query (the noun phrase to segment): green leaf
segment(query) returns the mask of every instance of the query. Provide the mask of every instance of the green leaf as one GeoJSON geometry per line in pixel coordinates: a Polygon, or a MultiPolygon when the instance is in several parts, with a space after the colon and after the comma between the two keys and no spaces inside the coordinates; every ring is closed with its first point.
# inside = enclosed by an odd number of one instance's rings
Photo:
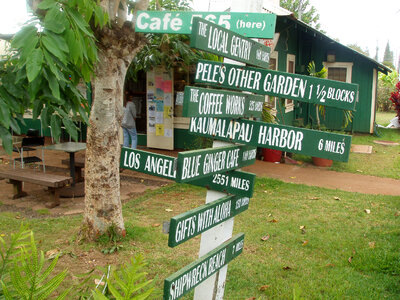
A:
{"type": "Polygon", "coordinates": [[[46,77],[48,77],[48,81],[50,89],[51,89],[52,95],[56,98],[60,99],[60,91],[58,82],[56,77],[51,74],[50,74],[46,77]]]}
{"type": "Polygon", "coordinates": [[[37,77],[41,70],[43,61],[43,54],[41,50],[39,49],[35,49],[32,53],[27,59],[27,63],[26,66],[28,81],[31,82],[37,77]]]}
{"type": "Polygon", "coordinates": [[[57,34],[61,34],[66,28],[67,22],[65,14],[56,6],[52,8],[51,8],[46,14],[44,22],[44,27],[49,30],[57,34]]]}
{"type": "Polygon", "coordinates": [[[36,99],[33,104],[33,113],[32,111],[33,116],[33,120],[36,120],[40,114],[43,108],[43,104],[41,100],[37,99],[36,99]]]}
{"type": "Polygon", "coordinates": [[[77,40],[73,31],[71,30],[67,30],[66,33],[66,40],[68,44],[69,48],[69,52],[71,56],[74,63],[75,64],[77,63],[80,58],[82,61],[82,52],[80,49],[82,45],[79,44],[79,40],[77,40]]]}
{"type": "Polygon", "coordinates": [[[79,28],[79,29],[87,35],[92,38],[94,38],[94,36],[93,34],[89,28],[88,23],[86,23],[82,16],[76,10],[65,7],[66,12],[71,16],[75,23],[79,28]]]}
{"type": "Polygon", "coordinates": [[[48,116],[49,112],[49,108],[50,107],[46,106],[42,109],[40,116],[41,124],[42,128],[47,128],[49,124],[49,120],[48,116]]]}
{"type": "Polygon", "coordinates": [[[62,62],[65,64],[67,64],[67,58],[65,54],[59,47],[54,39],[53,39],[48,35],[44,35],[41,39],[46,49],[55,56],[62,62]]]}
{"type": "Polygon", "coordinates": [[[54,113],[51,117],[50,125],[51,127],[52,134],[55,140],[58,141],[60,137],[61,133],[60,118],[55,114],[54,113]]]}
{"type": "Polygon", "coordinates": [[[8,154],[11,154],[12,152],[13,147],[12,144],[12,136],[8,129],[5,128],[0,126],[0,137],[2,141],[2,145],[5,150],[8,154]]]}
{"type": "Polygon", "coordinates": [[[44,0],[39,3],[38,8],[41,9],[45,10],[56,6],[57,2],[54,0],[44,0]]]}
{"type": "Polygon", "coordinates": [[[27,40],[31,39],[33,35],[36,36],[37,36],[37,28],[33,25],[29,25],[24,27],[16,34],[11,43],[11,47],[17,49],[25,45],[26,41],[27,40]]]}
{"type": "Polygon", "coordinates": [[[42,80],[42,76],[37,76],[34,81],[29,84],[28,88],[28,92],[31,99],[35,99],[38,92],[41,86],[42,80]]]}
{"type": "Polygon", "coordinates": [[[67,42],[64,38],[64,35],[55,34],[55,33],[47,31],[46,34],[47,37],[52,40],[54,44],[58,46],[63,52],[68,53],[69,53],[69,48],[67,44],[67,42]]]}
{"type": "Polygon", "coordinates": [[[53,59],[50,53],[45,49],[44,48],[44,52],[43,50],[45,60],[50,69],[50,70],[57,79],[58,80],[62,80],[60,79],[64,76],[63,75],[59,69],[57,68],[56,63],[53,59]]]}
{"type": "Polygon", "coordinates": [[[68,117],[62,119],[62,123],[63,123],[69,135],[76,141],[78,140],[78,134],[76,126],[68,117]]]}

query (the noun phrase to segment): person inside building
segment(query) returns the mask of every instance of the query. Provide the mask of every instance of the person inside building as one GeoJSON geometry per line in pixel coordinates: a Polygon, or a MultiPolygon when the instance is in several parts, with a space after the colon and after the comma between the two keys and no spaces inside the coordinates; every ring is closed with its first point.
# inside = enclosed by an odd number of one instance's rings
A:
{"type": "Polygon", "coordinates": [[[137,138],[136,121],[135,123],[137,113],[135,105],[132,100],[133,100],[133,96],[129,96],[127,100],[127,102],[125,106],[124,111],[122,123],[123,135],[123,146],[125,147],[129,147],[130,145],[130,140],[131,142],[131,148],[136,150],[137,146],[137,138]]]}

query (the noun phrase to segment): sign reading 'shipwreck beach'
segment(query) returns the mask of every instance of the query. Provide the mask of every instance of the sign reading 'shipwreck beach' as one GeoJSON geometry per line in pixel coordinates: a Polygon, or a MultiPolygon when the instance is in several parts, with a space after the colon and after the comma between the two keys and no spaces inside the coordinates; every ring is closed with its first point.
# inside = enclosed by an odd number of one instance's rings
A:
{"type": "Polygon", "coordinates": [[[195,82],[223,88],[246,91],[273,96],[339,108],[349,110],[355,110],[355,106],[358,98],[358,85],[308,76],[300,75],[277,71],[250,67],[246,67],[230,64],[216,62],[203,60],[199,60],[196,70],[195,82]]]}
{"type": "Polygon", "coordinates": [[[240,35],[230,30],[228,30],[211,22],[196,17],[193,20],[193,29],[190,41],[190,46],[202,50],[221,56],[227,57],[237,61],[265,68],[269,68],[270,48],[253,40],[240,35]]]}
{"type": "Polygon", "coordinates": [[[347,135],[307,129],[248,120],[237,120],[196,117],[192,117],[190,122],[189,131],[194,134],[226,141],[230,141],[259,147],[275,149],[290,152],[330,159],[340,161],[348,161],[351,144],[351,136],[347,135]]]}

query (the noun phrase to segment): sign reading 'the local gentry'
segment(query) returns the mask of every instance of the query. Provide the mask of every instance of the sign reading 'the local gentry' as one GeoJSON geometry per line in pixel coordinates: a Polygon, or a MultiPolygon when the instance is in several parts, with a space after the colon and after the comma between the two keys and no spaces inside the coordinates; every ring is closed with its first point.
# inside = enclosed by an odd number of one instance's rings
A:
{"type": "Polygon", "coordinates": [[[331,80],[271,70],[249,67],[203,60],[199,60],[197,64],[195,80],[196,83],[202,83],[213,86],[252,92],[262,94],[317,104],[349,110],[355,110],[355,106],[358,98],[358,85],[354,84],[331,80]]]}
{"type": "Polygon", "coordinates": [[[201,206],[171,218],[168,244],[170,247],[174,247],[190,239],[215,226],[231,218],[248,209],[249,201],[249,197],[228,196],[201,206]]]}
{"type": "Polygon", "coordinates": [[[258,147],[268,148],[324,158],[340,161],[348,161],[351,144],[351,136],[347,135],[307,129],[249,120],[237,120],[196,117],[192,117],[189,128],[189,132],[198,135],[208,137],[212,137],[220,140],[241,143],[258,147]]]}
{"type": "Polygon", "coordinates": [[[176,182],[188,182],[192,180],[239,168],[245,166],[253,164],[255,162],[256,154],[256,148],[242,145],[236,146],[229,146],[207,149],[188,151],[178,153],[177,170],[176,182]]]}
{"type": "Polygon", "coordinates": [[[163,300],[174,300],[178,299],[211,276],[243,252],[244,240],[244,234],[240,233],[192,263],[165,279],[164,284],[164,291],[163,300]]]}
{"type": "Polygon", "coordinates": [[[273,38],[275,32],[276,14],[256,13],[226,12],[205,12],[183,11],[138,11],[136,16],[135,31],[149,33],[164,33],[191,34],[192,30],[192,18],[197,17],[202,18],[245,36],[255,38],[264,38],[268,39],[273,38]]]}
{"type": "Polygon", "coordinates": [[[235,60],[247,64],[253,65],[264,68],[268,68],[270,56],[270,48],[262,44],[233,32],[206,20],[197,17],[193,19],[193,27],[190,39],[190,46],[208,52],[235,60]]]}
{"type": "Polygon", "coordinates": [[[261,117],[265,96],[220,90],[186,86],[184,91],[183,114],[184,117],[202,116],[205,117],[227,117],[231,118],[246,117],[261,117]]]}

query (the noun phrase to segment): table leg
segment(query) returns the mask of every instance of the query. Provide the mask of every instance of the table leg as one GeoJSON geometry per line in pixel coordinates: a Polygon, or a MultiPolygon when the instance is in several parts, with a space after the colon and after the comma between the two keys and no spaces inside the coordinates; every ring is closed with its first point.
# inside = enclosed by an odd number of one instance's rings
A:
{"type": "Polygon", "coordinates": [[[74,154],[75,154],[74,152],[70,152],[69,154],[70,156],[70,176],[72,177],[73,183],[72,181],[72,186],[75,186],[75,181],[76,183],[75,176],[75,159],[74,154]]]}

